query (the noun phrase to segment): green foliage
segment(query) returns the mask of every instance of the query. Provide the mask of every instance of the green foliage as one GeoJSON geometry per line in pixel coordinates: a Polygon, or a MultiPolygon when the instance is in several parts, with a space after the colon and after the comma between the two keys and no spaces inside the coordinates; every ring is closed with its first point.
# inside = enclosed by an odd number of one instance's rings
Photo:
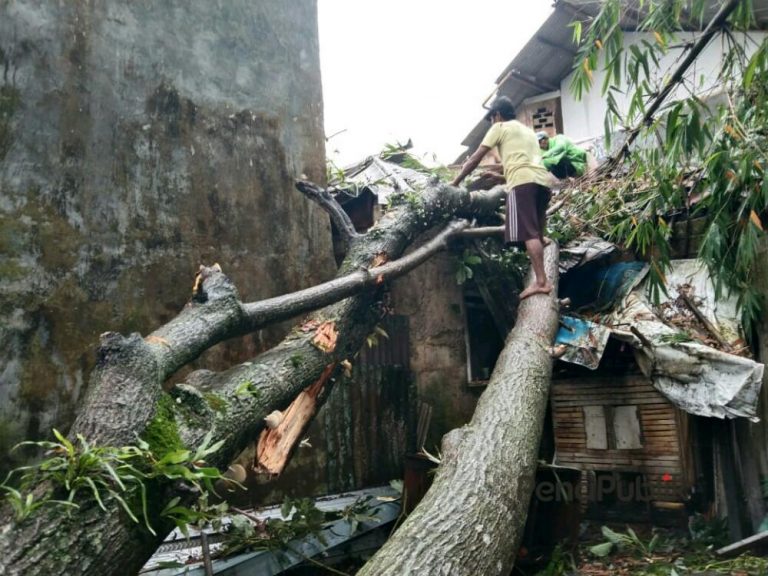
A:
{"type": "Polygon", "coordinates": [[[690,538],[693,543],[700,546],[718,548],[729,542],[729,535],[727,523],[727,518],[715,518],[709,519],[700,514],[696,514],[689,520],[689,528],[690,538]]]}
{"type": "Polygon", "coordinates": [[[529,267],[529,261],[525,252],[512,248],[507,248],[498,240],[494,238],[487,238],[480,241],[475,242],[471,248],[465,248],[461,254],[456,256],[454,270],[457,283],[461,285],[467,281],[473,279],[479,271],[485,281],[498,282],[513,289],[522,286],[524,277],[529,267]]]}
{"type": "Polygon", "coordinates": [[[281,507],[281,518],[271,518],[265,521],[250,520],[244,516],[235,516],[227,534],[224,555],[230,555],[245,549],[266,549],[273,550],[288,548],[291,541],[310,535],[314,536],[324,543],[321,532],[326,521],[326,514],[315,506],[314,501],[310,499],[291,499],[286,497],[281,507]]]}
{"type": "MultiPolygon", "coordinates": [[[[680,84],[690,95],[662,105],[650,122],[642,122],[649,102],[665,87],[670,78],[658,69],[659,58],[674,44],[684,16],[688,25],[700,22],[705,4],[703,0],[645,0],[639,29],[650,33],[650,38],[625,48],[619,21],[627,4],[618,0],[607,0],[585,34],[578,25],[573,25],[574,36],[580,43],[571,90],[579,97],[592,86],[593,74],[598,68],[604,75],[602,90],[607,102],[606,133],[608,138],[621,126],[637,134],[636,145],[591,181],[591,187],[580,192],[560,214],[560,221],[567,223],[565,235],[574,229],[587,230],[622,244],[650,261],[650,279],[654,299],[665,289],[666,273],[670,263],[671,217],[705,217],[706,224],[698,255],[705,262],[716,285],[717,296],[733,292],[737,297],[748,334],[764,305],[756,285],[755,273],[758,248],[764,235],[763,222],[768,206],[768,154],[768,47],[765,42],[758,45],[748,38],[740,43],[726,26],[720,33],[724,57],[717,84],[725,90],[721,103],[701,101],[690,78],[680,84]],[[614,96],[620,89],[627,92],[629,103],[625,110],[619,110],[614,96]],[[749,56],[748,47],[757,48],[749,56]]],[[[749,25],[751,2],[744,2],[730,20],[731,26],[737,28],[749,25]]]]}
{"type": "MultiPolygon", "coordinates": [[[[407,151],[411,146],[410,142],[404,145],[400,144],[386,144],[384,149],[379,155],[382,159],[399,165],[405,168],[411,169],[437,178],[443,180],[450,180],[453,176],[452,171],[445,166],[441,165],[430,167],[426,165],[416,157],[407,151]]],[[[433,155],[433,161],[437,157],[433,155]]]]}
{"type": "Polygon", "coordinates": [[[614,549],[625,550],[644,557],[650,557],[658,547],[660,543],[660,537],[658,533],[654,534],[648,542],[644,542],[631,527],[627,527],[626,533],[615,532],[606,526],[602,526],[601,531],[606,540],[605,542],[592,546],[589,550],[592,555],[599,557],[604,557],[611,553],[614,549]]]}
{"type": "Polygon", "coordinates": [[[234,392],[235,396],[240,397],[252,397],[257,398],[260,396],[261,392],[257,386],[251,381],[247,380],[238,385],[234,392]]]}
{"type": "MultiPolygon", "coordinates": [[[[689,523],[690,538],[685,538],[676,530],[655,529],[650,540],[639,537],[631,528],[622,533],[602,526],[604,542],[596,544],[591,543],[584,546],[586,553],[583,566],[585,573],[617,573],[641,576],[679,576],[701,574],[739,574],[759,576],[768,573],[768,559],[756,557],[745,554],[736,558],[724,559],[716,556],[714,550],[728,541],[726,520],[718,519],[710,520],[697,514],[689,523]]],[[[550,574],[579,573],[582,566],[573,566],[572,570],[558,572],[553,569],[562,566],[562,556],[554,554],[551,563],[553,570],[550,574]]]]}
{"type": "Polygon", "coordinates": [[[272,542],[284,546],[292,540],[314,534],[322,542],[321,532],[326,514],[316,507],[313,500],[308,498],[294,499],[286,498],[281,507],[281,519],[271,518],[267,524],[267,532],[272,542]]]}
{"type": "Polygon", "coordinates": [[[158,402],[155,415],[142,434],[142,440],[147,443],[152,451],[159,456],[163,456],[168,452],[178,450],[182,448],[183,444],[179,435],[174,413],[173,400],[169,394],[163,394],[160,398],[158,402]]]}
{"type": "MultiPolygon", "coordinates": [[[[53,433],[57,441],[23,442],[16,446],[34,446],[45,450],[46,458],[34,464],[18,468],[10,472],[3,484],[2,488],[16,513],[16,519],[20,521],[45,504],[64,505],[70,508],[80,507],[75,499],[92,497],[101,509],[107,511],[104,500],[108,498],[116,501],[134,522],[139,521],[125,498],[128,493],[137,490],[141,495],[142,502],[146,504],[146,494],[141,478],[142,474],[133,464],[138,453],[135,448],[93,447],[79,434],[76,445],[54,428],[53,433]],[[50,495],[37,495],[31,488],[42,482],[50,482],[64,498],[54,498],[50,495]],[[13,481],[19,482],[19,489],[10,487],[13,481]]],[[[149,526],[145,515],[145,525],[149,526]]]]}
{"type": "Polygon", "coordinates": [[[74,443],[54,429],[55,441],[24,442],[16,446],[33,446],[44,450],[44,457],[34,464],[17,468],[10,473],[0,488],[13,510],[17,521],[25,520],[41,507],[49,505],[75,509],[92,500],[106,513],[106,501],[115,501],[135,523],[139,523],[140,515],[148,532],[155,533],[150,523],[148,511],[148,486],[173,482],[183,483],[189,491],[201,495],[190,507],[182,505],[180,498],[174,498],[160,514],[172,519],[185,534],[187,524],[210,520],[221,515],[225,509],[208,505],[208,494],[214,491],[213,483],[218,480],[233,481],[223,478],[218,469],[206,466],[205,458],[218,451],[224,441],[212,443],[212,432],[208,434],[196,450],[177,449],[167,451],[161,455],[153,452],[148,442],[138,438],[137,445],[120,447],[92,446],[80,434],[74,443]]]}
{"type": "Polygon", "coordinates": [[[372,510],[374,502],[377,498],[373,496],[370,495],[357,498],[354,502],[342,510],[338,515],[339,518],[344,520],[350,525],[350,534],[355,534],[361,522],[378,522],[379,520],[375,515],[376,511],[372,510]]]}
{"type": "Polygon", "coordinates": [[[465,249],[461,255],[456,259],[455,266],[455,274],[456,280],[459,285],[463,284],[468,280],[472,279],[474,275],[473,267],[478,265],[482,262],[482,258],[469,249],[465,249]]]}
{"type": "Polygon", "coordinates": [[[78,506],[68,501],[56,500],[47,498],[39,499],[35,499],[35,495],[31,492],[24,494],[11,486],[6,484],[0,484],[0,491],[5,493],[3,498],[11,507],[14,517],[18,521],[22,521],[28,517],[39,508],[45,505],[54,505],[76,507],[78,506]]]}
{"type": "Polygon", "coordinates": [[[562,545],[558,544],[553,551],[547,566],[536,574],[536,576],[565,576],[578,573],[574,557],[571,553],[566,551],[562,545]]]}
{"type": "Polygon", "coordinates": [[[376,325],[373,332],[366,337],[366,343],[368,348],[372,348],[378,345],[380,338],[390,339],[388,334],[380,325],[376,325]]]}
{"type": "Polygon", "coordinates": [[[216,412],[225,413],[227,408],[227,402],[220,395],[210,392],[202,394],[207,403],[210,408],[216,412]]]}
{"type": "Polygon", "coordinates": [[[686,332],[674,332],[676,333],[665,334],[661,335],[659,339],[662,343],[669,344],[673,344],[684,343],[693,341],[691,335],[686,332]]]}

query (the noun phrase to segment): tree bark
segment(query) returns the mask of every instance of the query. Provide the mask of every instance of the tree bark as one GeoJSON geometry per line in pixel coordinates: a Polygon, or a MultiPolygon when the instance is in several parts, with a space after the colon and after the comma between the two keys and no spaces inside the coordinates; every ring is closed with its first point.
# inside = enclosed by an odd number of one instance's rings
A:
{"type": "MultiPolygon", "coordinates": [[[[362,576],[417,574],[421,576],[440,575],[450,576],[507,575],[511,571],[524,527],[535,477],[540,442],[549,390],[552,365],[549,349],[557,328],[558,308],[555,289],[549,296],[536,295],[525,300],[520,305],[517,322],[497,363],[488,386],[481,397],[471,422],[466,426],[447,434],[443,441],[443,458],[429,492],[404,523],[358,574],[362,576]]],[[[545,250],[546,273],[557,287],[558,263],[558,247],[553,243],[545,250]]]]}
{"type": "MultiPolygon", "coordinates": [[[[130,445],[156,418],[160,401],[172,411],[171,423],[186,448],[195,449],[210,431],[214,442],[224,440],[223,448],[208,458],[208,463],[224,470],[234,457],[259,436],[268,413],[286,408],[297,395],[320,377],[327,366],[354,356],[383,315],[377,303],[377,290],[388,274],[391,278],[414,266],[439,249],[467,224],[452,223],[428,250],[417,251],[402,261],[381,265],[382,261],[397,259],[425,230],[447,223],[457,215],[490,215],[498,208],[499,192],[469,194],[466,190],[436,184],[424,190],[417,201],[404,201],[389,211],[374,229],[362,236],[349,234],[349,250],[330,297],[310,288],[313,298],[286,296],[274,300],[272,307],[241,303],[235,288],[217,266],[202,269],[195,284],[193,299],[177,318],[145,338],[135,334],[125,337],[113,333],[103,334],[97,365],[90,379],[89,392],[69,436],[81,434],[93,445],[130,445]],[[332,302],[312,317],[318,324],[332,324],[338,336],[332,348],[315,345],[315,332],[298,329],[276,347],[247,362],[220,373],[198,370],[166,394],[161,387],[166,378],[219,341],[251,332],[269,321],[278,321],[332,302]]],[[[79,500],[80,508],[68,514],[59,508],[43,507],[24,520],[16,522],[5,507],[0,518],[0,575],[71,574],[103,575],[136,573],[173,526],[158,514],[174,494],[171,486],[159,484],[147,486],[152,499],[148,514],[157,536],[131,521],[114,501],[105,501],[108,511],[104,513],[91,498],[79,500]]]]}

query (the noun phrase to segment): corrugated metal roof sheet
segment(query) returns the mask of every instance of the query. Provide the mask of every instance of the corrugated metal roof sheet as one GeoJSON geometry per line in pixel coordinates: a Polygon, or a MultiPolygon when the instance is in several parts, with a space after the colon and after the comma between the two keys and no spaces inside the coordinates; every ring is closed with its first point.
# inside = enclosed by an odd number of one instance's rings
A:
{"type": "Polygon", "coordinates": [[[379,157],[370,157],[359,164],[344,169],[344,182],[335,187],[334,194],[342,196],[337,199],[342,205],[345,201],[343,196],[352,197],[356,197],[361,193],[367,190],[376,195],[378,204],[387,204],[389,196],[393,193],[405,193],[426,187],[430,178],[428,174],[387,161],[379,157]]]}

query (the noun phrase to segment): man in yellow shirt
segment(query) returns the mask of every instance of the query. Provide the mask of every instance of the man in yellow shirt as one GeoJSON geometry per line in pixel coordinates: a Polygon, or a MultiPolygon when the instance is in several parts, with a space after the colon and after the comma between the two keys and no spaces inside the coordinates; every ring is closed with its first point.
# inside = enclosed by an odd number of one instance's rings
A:
{"type": "Polygon", "coordinates": [[[553,287],[546,277],[543,258],[546,211],[551,195],[549,187],[550,177],[548,171],[541,165],[541,151],[535,134],[532,129],[517,121],[514,106],[507,97],[501,96],[493,102],[486,117],[492,124],[479,147],[467,160],[451,185],[458,186],[468,174],[472,172],[491,148],[497,147],[502,161],[507,187],[505,238],[506,243],[525,244],[535,276],[534,284],[519,293],[521,300],[535,294],[549,294],[553,287]]]}

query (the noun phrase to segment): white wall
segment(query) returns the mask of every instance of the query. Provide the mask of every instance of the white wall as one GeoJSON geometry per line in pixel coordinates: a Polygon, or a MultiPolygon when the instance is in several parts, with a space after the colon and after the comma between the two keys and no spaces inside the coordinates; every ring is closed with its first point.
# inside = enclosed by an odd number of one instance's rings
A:
{"type": "MultiPolygon", "coordinates": [[[[564,133],[575,142],[602,136],[604,132],[604,120],[607,110],[606,97],[600,92],[605,74],[601,71],[595,71],[593,81],[593,87],[580,101],[576,100],[570,89],[572,74],[566,77],[561,83],[561,99],[564,133]]],[[[686,76],[688,86],[694,86],[697,94],[702,95],[717,89],[717,76],[724,51],[729,49],[719,37],[707,46],[697,59],[686,76]]],[[[661,60],[656,75],[658,79],[672,73],[681,58],[682,48],[671,49],[661,60]]],[[[768,36],[767,32],[751,32],[746,39],[744,34],[736,34],[737,40],[743,44],[748,54],[752,54],[761,42],[765,41],[768,36]]],[[[653,35],[645,33],[625,33],[624,42],[626,48],[633,44],[639,44],[643,38],[653,42],[653,35]]],[[[621,112],[625,113],[628,108],[630,96],[616,92],[614,96],[621,112]]],[[[679,34],[675,42],[679,45],[693,38],[694,34],[679,34]]],[[[682,97],[688,93],[684,88],[679,88],[668,98],[682,97]]]]}

